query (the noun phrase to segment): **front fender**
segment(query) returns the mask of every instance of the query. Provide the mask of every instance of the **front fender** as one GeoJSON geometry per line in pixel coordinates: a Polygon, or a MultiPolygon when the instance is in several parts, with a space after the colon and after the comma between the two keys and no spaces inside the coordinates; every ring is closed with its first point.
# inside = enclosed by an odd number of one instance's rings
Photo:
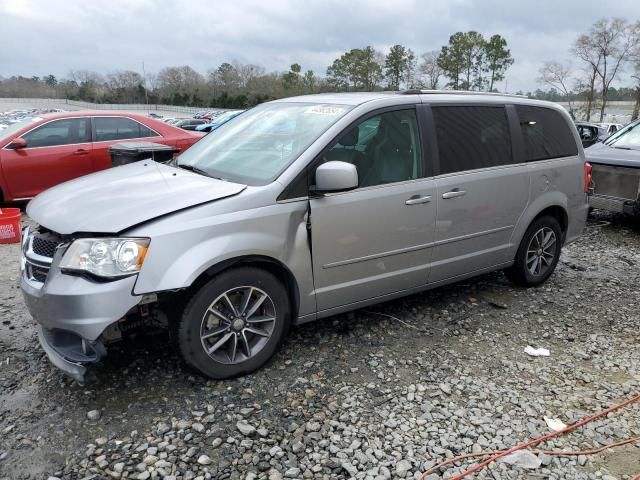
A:
{"type": "Polygon", "coordinates": [[[212,267],[228,260],[249,256],[257,256],[269,258],[285,266],[295,279],[300,295],[300,315],[315,312],[315,298],[313,292],[313,277],[311,267],[311,253],[309,248],[306,224],[307,202],[291,202],[235,212],[213,214],[207,212],[215,206],[206,206],[156,222],[152,225],[135,230],[131,235],[150,236],[151,242],[148,253],[134,289],[137,294],[149,293],[190,287],[197,278],[212,267]]]}
{"type": "Polygon", "coordinates": [[[190,286],[200,275],[215,265],[234,258],[252,255],[258,255],[282,261],[282,238],[267,234],[245,233],[222,235],[209,239],[194,245],[177,256],[173,256],[164,269],[156,271],[145,270],[144,274],[141,273],[135,288],[135,292],[148,292],[177,289],[190,286]]]}

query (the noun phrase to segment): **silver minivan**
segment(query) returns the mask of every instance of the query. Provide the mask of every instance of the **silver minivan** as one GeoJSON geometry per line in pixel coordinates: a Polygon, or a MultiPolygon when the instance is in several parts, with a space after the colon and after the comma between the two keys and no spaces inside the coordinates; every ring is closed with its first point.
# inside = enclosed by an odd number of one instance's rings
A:
{"type": "Polygon", "coordinates": [[[103,358],[108,345],[147,325],[166,325],[184,363],[209,377],[220,379],[247,373],[265,364],[281,345],[290,326],[432,288],[501,268],[518,285],[531,286],[544,282],[556,268],[562,245],[577,239],[584,227],[588,208],[585,190],[588,181],[581,142],[568,114],[558,105],[514,96],[460,92],[409,91],[397,93],[353,93],[301,96],[262,104],[227,123],[183,153],[171,166],[147,160],[78,178],[42,193],[29,204],[26,212],[37,225],[24,233],[21,285],[27,307],[39,325],[39,340],[53,364],[81,382],[85,380],[88,365],[103,358]]]}

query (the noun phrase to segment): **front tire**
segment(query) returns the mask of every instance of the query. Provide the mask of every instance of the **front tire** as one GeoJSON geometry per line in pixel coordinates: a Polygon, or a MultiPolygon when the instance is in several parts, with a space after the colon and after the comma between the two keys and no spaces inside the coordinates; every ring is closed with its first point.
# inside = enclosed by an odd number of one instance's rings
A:
{"type": "Polygon", "coordinates": [[[179,353],[186,364],[208,377],[215,379],[225,379],[249,373],[263,366],[279,349],[289,329],[291,310],[286,289],[278,279],[270,273],[254,267],[241,267],[223,272],[202,286],[187,304],[178,325],[177,338],[179,353]]]}
{"type": "Polygon", "coordinates": [[[515,284],[527,287],[539,285],[546,281],[556,268],[561,253],[562,231],[559,223],[554,217],[544,216],[535,220],[526,231],[517,252],[513,266],[505,270],[507,277],[515,284]]]}

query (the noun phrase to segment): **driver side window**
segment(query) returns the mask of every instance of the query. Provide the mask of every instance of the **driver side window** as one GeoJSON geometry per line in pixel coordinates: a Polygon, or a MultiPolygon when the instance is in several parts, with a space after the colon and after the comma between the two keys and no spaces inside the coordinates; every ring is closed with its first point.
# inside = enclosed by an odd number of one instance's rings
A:
{"type": "Polygon", "coordinates": [[[85,143],[90,142],[88,123],[86,118],[75,118],[71,119],[63,119],[49,122],[29,132],[23,136],[27,143],[27,148],[39,147],[58,146],[63,145],[85,143]]]}
{"type": "Polygon", "coordinates": [[[358,173],[359,187],[366,187],[415,179],[422,177],[422,154],[415,108],[388,112],[371,117],[363,121],[344,134],[324,156],[323,161],[342,161],[355,165],[358,173]]]}

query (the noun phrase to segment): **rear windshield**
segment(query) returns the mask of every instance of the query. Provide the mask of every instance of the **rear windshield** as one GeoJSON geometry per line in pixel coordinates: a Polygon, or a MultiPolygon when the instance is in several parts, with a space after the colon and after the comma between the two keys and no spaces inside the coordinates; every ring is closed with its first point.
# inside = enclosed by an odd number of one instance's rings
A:
{"type": "Polygon", "coordinates": [[[213,177],[249,185],[266,185],[274,180],[312,143],[333,124],[350,110],[351,106],[331,104],[287,103],[276,102],[263,104],[243,113],[232,121],[225,123],[192,146],[180,156],[179,165],[191,167],[213,177]]]}

